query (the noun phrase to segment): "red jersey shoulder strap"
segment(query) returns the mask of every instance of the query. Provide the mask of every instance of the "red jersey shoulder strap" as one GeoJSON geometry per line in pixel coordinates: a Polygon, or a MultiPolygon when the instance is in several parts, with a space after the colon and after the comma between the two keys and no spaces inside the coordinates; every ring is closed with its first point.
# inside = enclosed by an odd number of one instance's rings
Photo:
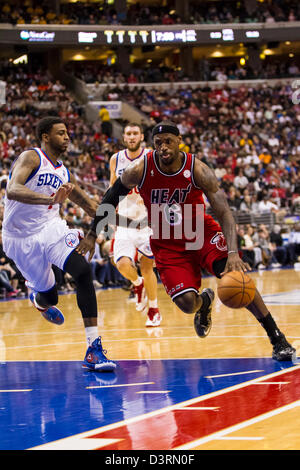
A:
{"type": "Polygon", "coordinates": [[[196,185],[198,184],[195,183],[194,176],[194,168],[196,156],[193,154],[188,154],[190,155],[191,165],[191,179],[193,186],[197,189],[202,190],[202,188],[196,185]]]}
{"type": "Polygon", "coordinates": [[[147,152],[143,157],[144,161],[144,169],[141,181],[139,185],[138,186],[139,191],[140,189],[143,185],[147,175],[147,172],[149,168],[149,161],[150,163],[152,159],[153,161],[153,151],[149,151],[151,152],[147,152]]]}

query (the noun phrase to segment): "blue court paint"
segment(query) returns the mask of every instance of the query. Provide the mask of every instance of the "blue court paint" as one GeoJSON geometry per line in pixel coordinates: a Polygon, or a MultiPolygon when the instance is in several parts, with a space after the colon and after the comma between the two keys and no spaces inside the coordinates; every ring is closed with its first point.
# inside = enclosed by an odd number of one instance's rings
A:
{"type": "Polygon", "coordinates": [[[0,364],[0,450],[22,450],[137,416],[254,379],[293,366],[291,362],[278,363],[270,358],[235,358],[231,359],[138,360],[128,361],[119,361],[116,372],[100,373],[89,372],[82,369],[81,362],[9,362],[0,364]],[[137,384],[137,383],[153,382],[155,384],[113,387],[117,385],[137,384]],[[242,373],[242,374],[211,378],[205,376],[242,373]],[[146,394],[137,391],[162,391],[162,393],[146,394]],[[262,372],[250,373],[256,369],[262,372]],[[12,391],[29,389],[33,391],[12,391]],[[99,386],[103,388],[86,388],[99,386]]]}

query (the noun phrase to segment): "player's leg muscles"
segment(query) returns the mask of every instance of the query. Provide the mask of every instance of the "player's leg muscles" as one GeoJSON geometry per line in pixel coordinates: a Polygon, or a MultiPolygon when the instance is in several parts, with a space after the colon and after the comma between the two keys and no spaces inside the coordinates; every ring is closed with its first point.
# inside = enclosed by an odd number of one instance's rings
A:
{"type": "Polygon", "coordinates": [[[77,302],[86,326],[93,326],[97,318],[98,309],[97,308],[97,302],[95,290],[93,285],[92,272],[90,265],[83,256],[74,251],[73,251],[65,263],[64,270],[72,276],[76,285],[77,302]]]}
{"type": "Polygon", "coordinates": [[[133,282],[137,280],[138,278],[138,273],[136,268],[131,258],[130,258],[126,256],[122,256],[117,260],[116,264],[117,268],[122,275],[127,279],[128,279],[133,282]]]}
{"type": "Polygon", "coordinates": [[[173,299],[178,308],[184,312],[185,313],[190,314],[194,313],[201,308],[202,304],[203,301],[201,296],[195,292],[193,291],[188,291],[177,296],[173,299]]]}
{"type": "Polygon", "coordinates": [[[140,262],[140,267],[142,276],[144,279],[145,286],[149,300],[153,300],[157,298],[157,279],[153,269],[153,259],[149,258],[145,256],[142,256],[140,262]]]}

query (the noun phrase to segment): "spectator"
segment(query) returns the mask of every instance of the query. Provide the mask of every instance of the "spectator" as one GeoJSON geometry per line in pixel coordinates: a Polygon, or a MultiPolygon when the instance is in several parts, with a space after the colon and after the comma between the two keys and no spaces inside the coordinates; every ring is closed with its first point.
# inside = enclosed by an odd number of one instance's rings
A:
{"type": "Polygon", "coordinates": [[[269,196],[265,195],[258,205],[258,211],[263,214],[264,213],[274,213],[276,218],[276,221],[281,224],[283,219],[286,214],[286,210],[282,208],[281,208],[270,199],[269,196]]]}
{"type": "Polygon", "coordinates": [[[293,230],[290,232],[288,240],[288,249],[290,261],[294,264],[298,259],[299,254],[300,256],[300,223],[296,223],[298,224],[295,224],[293,230]]]}
{"type": "Polygon", "coordinates": [[[251,200],[251,196],[249,195],[245,195],[243,200],[242,201],[240,205],[240,211],[244,212],[248,212],[248,213],[252,212],[251,200]]]}
{"type": "Polygon", "coordinates": [[[233,211],[239,210],[241,202],[240,197],[240,196],[237,190],[232,186],[229,191],[228,199],[228,203],[230,207],[233,211]]]}
{"type": "MultiPolygon", "coordinates": [[[[93,281],[95,288],[99,288],[106,284],[110,281],[109,265],[107,261],[102,258],[100,251],[100,247],[101,239],[100,241],[101,234],[96,241],[95,247],[95,251],[93,257],[91,261],[91,265],[93,277],[93,281]]],[[[86,259],[88,259],[88,255],[86,255],[86,259]]]]}
{"type": "Polygon", "coordinates": [[[275,213],[279,211],[279,207],[274,203],[270,200],[268,196],[264,196],[262,200],[259,202],[258,207],[258,211],[261,213],[268,213],[273,212],[275,213]]]}
{"type": "Polygon", "coordinates": [[[110,116],[109,112],[105,106],[102,106],[100,107],[99,116],[102,123],[101,128],[102,133],[107,137],[110,138],[112,134],[112,124],[110,120],[110,116]]]}
{"type": "Polygon", "coordinates": [[[241,252],[242,250],[243,256],[243,260],[248,263],[251,268],[255,268],[255,257],[253,249],[249,249],[249,245],[246,240],[245,236],[245,232],[244,227],[240,226],[237,231],[238,247],[241,252]]]}
{"type": "Polygon", "coordinates": [[[267,267],[273,267],[275,268],[280,266],[276,259],[274,255],[274,248],[270,241],[270,234],[268,230],[265,226],[260,226],[256,234],[253,235],[254,246],[260,248],[262,252],[262,266],[258,265],[259,269],[267,267]]]}
{"type": "Polygon", "coordinates": [[[278,263],[282,266],[289,264],[289,255],[288,246],[287,246],[283,244],[283,239],[281,235],[281,229],[280,225],[274,225],[273,229],[270,234],[270,241],[274,255],[278,263]]]}
{"type": "Polygon", "coordinates": [[[242,168],[240,168],[238,172],[238,175],[235,177],[233,182],[235,187],[240,190],[242,190],[246,188],[248,186],[249,182],[248,178],[245,176],[242,168]]]}

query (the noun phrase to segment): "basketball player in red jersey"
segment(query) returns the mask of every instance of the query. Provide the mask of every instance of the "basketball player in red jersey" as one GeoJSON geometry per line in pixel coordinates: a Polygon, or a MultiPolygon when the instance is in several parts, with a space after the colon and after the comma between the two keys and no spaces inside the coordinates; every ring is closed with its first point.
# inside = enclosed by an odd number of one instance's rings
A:
{"type": "MultiPolygon", "coordinates": [[[[209,167],[192,155],[180,151],[179,146],[182,140],[176,125],[171,122],[164,121],[155,126],[152,133],[155,150],[147,154],[144,158],[132,163],[116,181],[104,197],[102,203],[117,207],[120,197],[124,196],[137,185],[148,212],[149,224],[152,228],[151,247],[161,279],[167,292],[178,307],[185,313],[195,313],[194,324],[196,333],[202,338],[208,335],[211,328],[211,314],[214,292],[210,289],[205,289],[199,294],[201,283],[201,267],[219,278],[229,271],[248,271],[251,267],[240,258],[237,244],[236,225],[225,195],[220,188],[214,173],[209,167]],[[204,211],[203,193],[206,196],[219,223],[204,211]]],[[[292,360],[296,352],[279,329],[257,289],[254,300],[247,308],[263,326],[273,347],[273,359],[280,361],[292,360]]],[[[93,250],[94,242],[104,217],[97,215],[89,232],[76,250],[83,254],[93,250]]],[[[102,213],[100,204],[97,214],[102,213]]]]}

